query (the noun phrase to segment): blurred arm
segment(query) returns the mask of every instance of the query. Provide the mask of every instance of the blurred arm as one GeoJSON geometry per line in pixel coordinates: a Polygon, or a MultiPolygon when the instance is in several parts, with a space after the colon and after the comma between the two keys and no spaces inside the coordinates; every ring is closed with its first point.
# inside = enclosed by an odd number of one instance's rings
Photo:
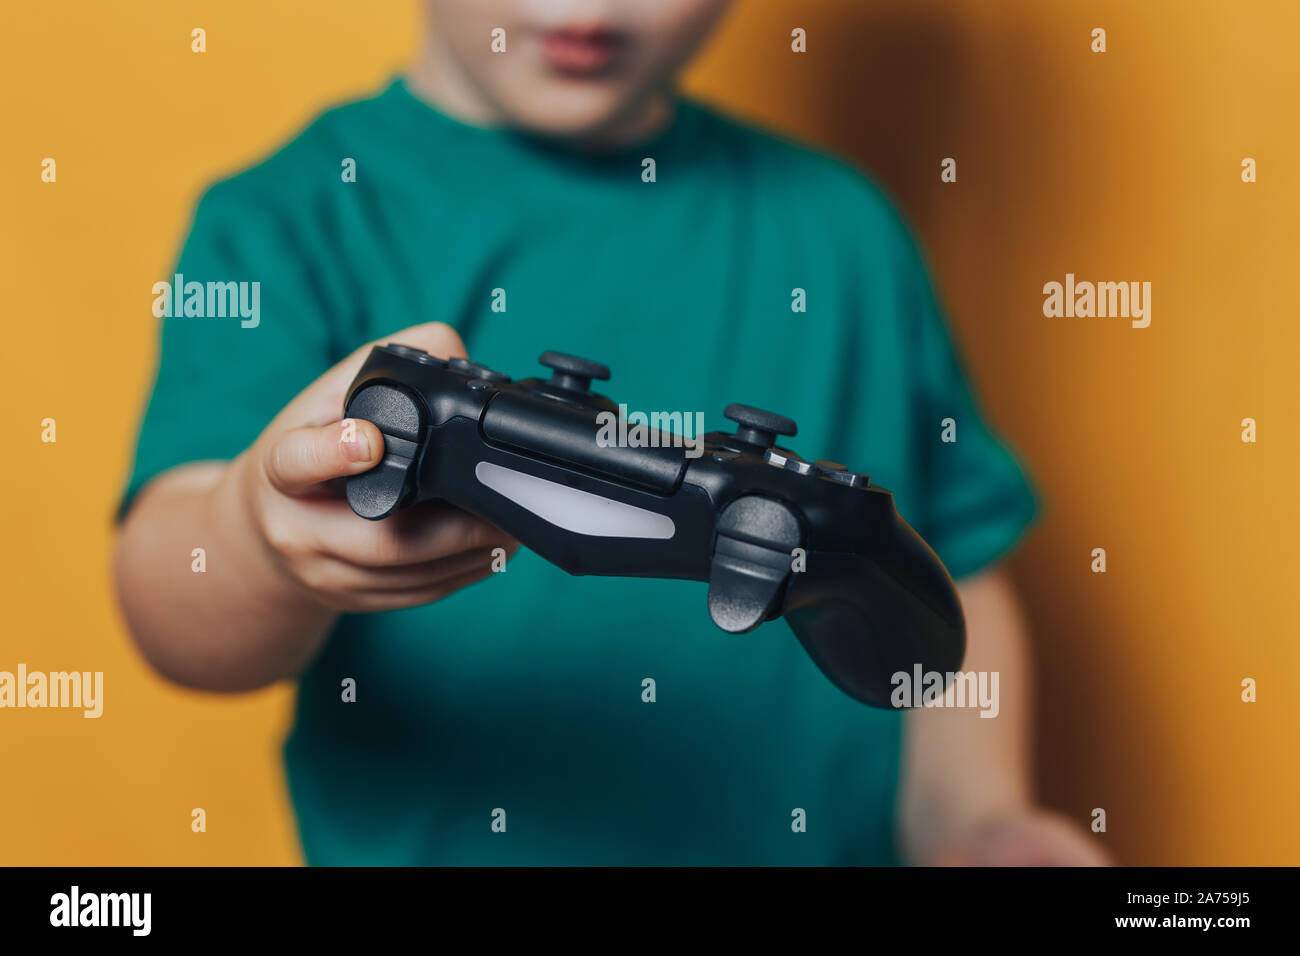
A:
{"type": "Polygon", "coordinates": [[[903,854],[911,862],[928,863],[983,821],[1014,814],[1031,803],[1029,744],[1030,699],[1027,690],[1030,677],[1025,623],[1006,572],[995,570],[961,581],[958,587],[967,620],[967,650],[962,670],[998,672],[998,714],[994,718],[981,717],[979,707],[917,709],[908,713],[905,718],[900,824],[903,854]]]}

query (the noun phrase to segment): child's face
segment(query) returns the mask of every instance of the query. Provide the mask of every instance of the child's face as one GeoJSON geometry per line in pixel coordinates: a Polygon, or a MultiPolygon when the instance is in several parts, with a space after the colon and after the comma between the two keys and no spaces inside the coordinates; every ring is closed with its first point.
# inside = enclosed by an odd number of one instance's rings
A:
{"type": "Polygon", "coordinates": [[[503,122],[546,135],[573,137],[593,135],[636,120],[670,84],[673,76],[700,46],[731,0],[428,0],[437,47],[503,122]],[[504,42],[505,52],[494,52],[504,42]]]}

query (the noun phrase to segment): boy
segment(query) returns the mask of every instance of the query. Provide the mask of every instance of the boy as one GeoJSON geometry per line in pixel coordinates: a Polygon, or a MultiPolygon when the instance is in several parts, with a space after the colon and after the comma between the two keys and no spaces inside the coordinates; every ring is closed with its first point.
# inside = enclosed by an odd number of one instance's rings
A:
{"type": "Polygon", "coordinates": [[[1004,577],[990,569],[1032,519],[1032,495],[1013,460],[982,423],[965,385],[914,243],[882,195],[843,165],[736,124],[672,94],[672,80],[722,13],[726,0],[602,3],[430,0],[435,27],[416,69],[374,97],[328,112],[272,158],[204,195],[176,271],[195,281],[259,281],[258,321],[178,316],[164,320],[160,366],[125,500],[117,563],[119,597],[142,652],[163,675],[189,686],[238,692],[296,676],[300,690],[285,763],[306,857],[311,864],[675,864],[951,862],[1092,862],[1098,857],[1084,835],[1031,808],[1024,745],[1027,691],[1019,619],[1004,577]],[[487,524],[447,505],[423,506],[372,524],[351,514],[336,480],[374,466],[384,442],[371,424],[339,422],[344,391],[371,342],[392,340],[445,356],[466,354],[523,378],[546,348],[595,357],[613,368],[616,392],[646,409],[719,411],[735,400],[795,416],[800,448],[872,473],[960,581],[970,637],[965,669],[1000,672],[999,719],[981,721],[976,710],[884,711],[863,707],[832,687],[781,623],[738,637],[713,628],[696,582],[568,577],[487,524]],[[959,442],[939,443],[941,419],[958,421],[959,442]],[[207,573],[191,574],[188,555],[206,546],[207,573]],[[506,573],[491,573],[493,548],[509,551],[506,573]],[[793,290],[805,290],[807,312],[791,310],[793,290]],[[356,702],[341,700],[345,680],[355,680],[356,702]]]}

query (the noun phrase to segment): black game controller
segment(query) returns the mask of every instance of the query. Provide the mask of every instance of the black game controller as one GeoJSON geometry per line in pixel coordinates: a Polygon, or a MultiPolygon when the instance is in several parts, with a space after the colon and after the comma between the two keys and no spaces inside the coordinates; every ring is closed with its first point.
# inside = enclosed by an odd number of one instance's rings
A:
{"type": "Polygon", "coordinates": [[[484,518],[569,573],[707,580],[709,615],[722,630],[738,634],[783,615],[813,660],[833,683],[860,702],[888,708],[895,673],[956,672],[964,655],[965,629],[960,601],[941,561],[895,510],[892,494],[836,463],[807,461],[774,443],[777,435],[795,436],[793,420],[743,405],[729,405],[724,414],[740,426],[735,434],[712,432],[691,450],[669,432],[657,432],[659,447],[615,447],[598,436],[618,406],[589,388],[592,379],[609,379],[606,366],[550,351],[540,356],[553,378],[517,381],[464,358],[441,359],[414,348],[393,344],[374,347],[348,391],[344,415],[373,422],[385,436],[382,464],[346,482],[351,509],[367,519],[381,519],[397,509],[440,498],[484,518]]]}

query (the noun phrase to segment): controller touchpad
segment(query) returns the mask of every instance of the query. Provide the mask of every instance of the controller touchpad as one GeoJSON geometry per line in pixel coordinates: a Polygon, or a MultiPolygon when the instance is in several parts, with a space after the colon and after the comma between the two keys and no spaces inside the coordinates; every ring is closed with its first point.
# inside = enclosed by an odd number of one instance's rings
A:
{"type": "Polygon", "coordinates": [[[485,461],[480,461],[475,468],[475,476],[482,484],[550,523],[570,532],[593,536],[654,539],[671,539],[675,532],[675,525],[670,517],[485,461]]]}

